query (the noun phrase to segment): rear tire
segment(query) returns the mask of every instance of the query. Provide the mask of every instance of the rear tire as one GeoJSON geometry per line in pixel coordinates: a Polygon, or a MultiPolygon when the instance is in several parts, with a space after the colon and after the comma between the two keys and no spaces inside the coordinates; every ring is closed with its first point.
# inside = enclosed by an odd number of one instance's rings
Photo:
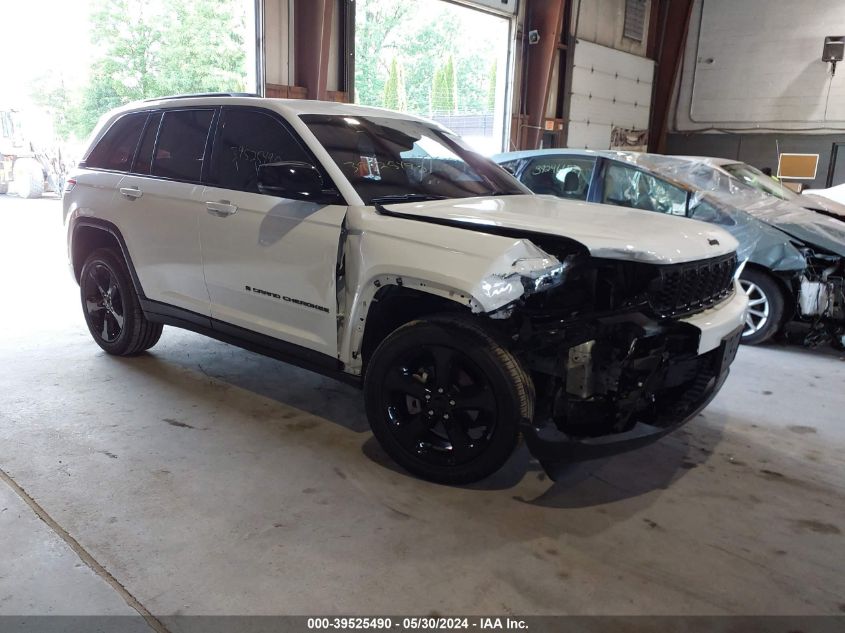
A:
{"type": "Polygon", "coordinates": [[[27,158],[16,160],[13,168],[14,174],[14,189],[19,197],[29,199],[41,197],[44,191],[44,175],[40,164],[36,161],[32,159],[27,158]]]}
{"type": "Polygon", "coordinates": [[[107,353],[122,356],[134,355],[151,348],[158,342],[163,329],[162,325],[148,321],[142,311],[124,259],[112,250],[105,248],[94,251],[85,262],[80,279],[80,291],[84,316],[90,332],[96,343],[107,353]]]}
{"type": "Polygon", "coordinates": [[[397,329],[380,344],[369,361],[364,382],[366,409],[373,433],[386,452],[402,467],[421,478],[444,484],[466,484],[482,479],[497,471],[511,455],[518,441],[520,421],[533,418],[534,384],[517,359],[476,322],[460,315],[446,315],[411,322],[397,329]]]}
{"type": "Polygon", "coordinates": [[[785,299],[783,292],[776,280],[766,273],[755,269],[745,268],[740,277],[740,285],[749,297],[749,312],[747,316],[745,329],[742,335],[741,343],[752,345],[764,343],[777,333],[781,326],[784,314],[785,299]]]}

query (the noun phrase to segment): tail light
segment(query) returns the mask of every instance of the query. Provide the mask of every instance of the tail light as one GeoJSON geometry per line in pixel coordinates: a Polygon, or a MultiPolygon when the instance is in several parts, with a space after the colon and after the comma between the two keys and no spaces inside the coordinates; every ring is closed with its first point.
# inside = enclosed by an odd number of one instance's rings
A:
{"type": "Polygon", "coordinates": [[[72,191],[75,186],[77,182],[75,179],[68,179],[66,182],[64,189],[64,193],[68,193],[72,191]]]}

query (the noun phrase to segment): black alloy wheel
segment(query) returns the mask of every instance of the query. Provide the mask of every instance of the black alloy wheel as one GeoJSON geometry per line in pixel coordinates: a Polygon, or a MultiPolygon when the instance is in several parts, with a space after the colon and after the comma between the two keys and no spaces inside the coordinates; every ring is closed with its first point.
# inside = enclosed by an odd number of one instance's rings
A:
{"type": "Polygon", "coordinates": [[[125,356],[145,351],[156,344],[162,333],[163,325],[146,320],[123,257],[109,248],[104,248],[94,251],[86,260],[80,275],[80,291],[84,316],[90,332],[96,343],[109,354],[125,356]]]}
{"type": "Polygon", "coordinates": [[[117,340],[123,330],[125,321],[123,299],[114,274],[109,269],[103,262],[97,262],[87,270],[87,273],[82,280],[82,288],[88,320],[92,327],[92,332],[108,343],[112,343],[117,340]]]}
{"type": "Polygon", "coordinates": [[[452,466],[462,465],[477,457],[488,445],[496,427],[498,407],[491,382],[479,367],[457,349],[439,345],[422,345],[406,356],[395,359],[386,373],[381,405],[389,422],[389,429],[406,450],[431,463],[452,466]]]}
{"type": "Polygon", "coordinates": [[[533,383],[515,356],[488,331],[482,322],[467,315],[449,314],[413,321],[400,327],[383,340],[366,362],[364,385],[367,415],[374,434],[383,448],[398,464],[417,476],[440,483],[461,484],[479,480],[498,470],[513,452],[518,440],[520,423],[533,419],[534,393],[533,383]]]}

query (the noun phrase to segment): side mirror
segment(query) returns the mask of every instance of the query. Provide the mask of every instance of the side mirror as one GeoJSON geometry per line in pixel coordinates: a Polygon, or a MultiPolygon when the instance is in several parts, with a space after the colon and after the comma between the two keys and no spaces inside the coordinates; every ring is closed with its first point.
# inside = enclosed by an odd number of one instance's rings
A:
{"type": "Polygon", "coordinates": [[[340,199],[339,194],[333,190],[325,191],[322,177],[316,167],[307,163],[288,161],[258,165],[258,188],[260,193],[290,199],[329,203],[337,203],[340,199]]]}

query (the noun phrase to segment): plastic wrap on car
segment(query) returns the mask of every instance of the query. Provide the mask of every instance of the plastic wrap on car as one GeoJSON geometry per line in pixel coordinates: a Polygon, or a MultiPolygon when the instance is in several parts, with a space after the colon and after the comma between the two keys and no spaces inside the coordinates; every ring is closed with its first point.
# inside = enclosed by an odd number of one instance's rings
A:
{"type": "Polygon", "coordinates": [[[696,191],[690,202],[691,217],[697,218],[696,207],[704,201],[717,208],[718,218],[700,218],[720,225],[740,240],[751,261],[776,270],[798,270],[805,266],[803,256],[789,238],[805,243],[845,257],[845,222],[804,208],[753,189],[702,161],[657,155],[620,152],[617,159],[631,163],[696,191]]]}

